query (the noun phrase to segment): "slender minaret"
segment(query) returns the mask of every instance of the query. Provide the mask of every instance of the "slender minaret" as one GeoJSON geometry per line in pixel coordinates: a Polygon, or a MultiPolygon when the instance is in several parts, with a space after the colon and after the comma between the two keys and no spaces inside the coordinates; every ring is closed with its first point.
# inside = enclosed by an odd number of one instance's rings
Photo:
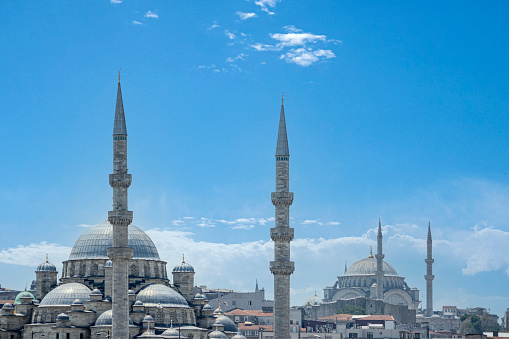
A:
{"type": "Polygon", "coordinates": [[[432,265],[434,261],[432,258],[432,238],[430,226],[430,221],[428,226],[427,245],[427,257],[425,260],[427,271],[425,276],[426,284],[426,316],[431,317],[433,314],[433,282],[434,276],[432,273],[432,265]]]}
{"type": "Polygon", "coordinates": [[[113,247],[108,248],[108,255],[113,264],[112,305],[112,314],[113,318],[112,331],[112,339],[124,339],[129,338],[129,311],[128,288],[128,261],[133,257],[133,249],[128,246],[128,227],[132,221],[133,215],[132,211],[128,211],[128,187],[130,186],[132,178],[127,169],[127,135],[124,111],[121,92],[120,79],[120,71],[119,76],[113,134],[113,174],[109,174],[109,181],[110,185],[113,189],[113,210],[108,212],[108,221],[113,225],[113,247]]]}
{"type": "Polygon", "coordinates": [[[383,261],[384,255],[382,251],[382,243],[383,237],[382,235],[381,222],[379,218],[379,223],[377,239],[377,253],[375,257],[377,261],[377,266],[376,275],[377,285],[376,298],[379,299],[383,299],[383,284],[384,280],[383,261]]]}
{"type": "Polygon", "coordinates": [[[275,207],[275,228],[271,228],[271,237],[274,242],[274,261],[270,261],[270,269],[274,277],[274,338],[281,339],[285,339],[290,338],[290,276],[294,271],[294,262],[290,261],[290,243],[294,237],[294,229],[289,227],[289,208],[293,201],[293,193],[289,191],[289,152],[284,111],[283,98],[282,99],[276,154],[276,192],[272,192],[271,196],[272,202],[275,207]]]}

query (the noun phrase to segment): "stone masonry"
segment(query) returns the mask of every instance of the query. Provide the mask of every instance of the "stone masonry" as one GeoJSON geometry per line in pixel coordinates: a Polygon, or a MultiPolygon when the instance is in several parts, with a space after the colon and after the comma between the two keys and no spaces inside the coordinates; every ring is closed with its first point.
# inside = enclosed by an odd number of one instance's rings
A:
{"type": "Polygon", "coordinates": [[[109,179],[110,185],[113,189],[113,210],[108,212],[108,220],[113,226],[113,246],[108,249],[108,256],[113,263],[112,306],[112,315],[113,319],[112,330],[112,339],[122,339],[129,338],[129,310],[128,287],[128,262],[133,256],[133,252],[132,248],[128,247],[128,227],[132,221],[133,215],[132,211],[128,211],[128,187],[130,186],[132,178],[127,169],[127,134],[120,82],[120,72],[119,77],[115,114],[113,136],[113,174],[109,174],[109,179]]]}
{"type": "Polygon", "coordinates": [[[430,318],[433,314],[433,282],[434,276],[432,273],[432,265],[434,261],[432,258],[432,239],[430,227],[430,222],[428,227],[427,244],[427,259],[425,259],[427,270],[425,277],[426,283],[426,316],[430,318]]]}
{"type": "Polygon", "coordinates": [[[271,194],[272,202],[275,207],[275,228],[271,228],[271,237],[274,242],[274,261],[270,261],[270,269],[274,277],[274,337],[278,339],[286,339],[290,338],[290,276],[294,270],[294,262],[290,261],[290,242],[294,237],[294,229],[289,227],[289,208],[293,201],[293,193],[289,191],[289,153],[285,119],[283,99],[282,100],[276,154],[276,191],[271,194]]]}
{"type": "Polygon", "coordinates": [[[384,299],[384,278],[383,263],[384,255],[382,250],[382,246],[383,238],[380,218],[379,223],[377,239],[377,254],[375,255],[377,262],[376,278],[377,282],[376,299],[380,299],[380,300],[384,299]]]}

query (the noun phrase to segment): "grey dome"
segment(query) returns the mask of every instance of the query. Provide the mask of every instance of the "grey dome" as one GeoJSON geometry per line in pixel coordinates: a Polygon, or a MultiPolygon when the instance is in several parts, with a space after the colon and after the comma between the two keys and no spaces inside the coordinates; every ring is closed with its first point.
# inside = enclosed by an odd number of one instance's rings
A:
{"type": "Polygon", "coordinates": [[[135,295],[135,292],[133,290],[129,289],[128,291],[128,295],[135,295]]]}
{"type": "Polygon", "coordinates": [[[61,285],[50,291],[42,300],[39,307],[58,306],[70,306],[74,300],[79,299],[87,301],[91,298],[89,296],[91,292],[88,287],[80,283],[69,283],[67,284],[61,285]]]}
{"type": "Polygon", "coordinates": [[[315,295],[307,299],[303,305],[304,306],[309,306],[318,305],[322,303],[323,302],[321,298],[316,295],[316,292],[315,295]]]}
{"type": "Polygon", "coordinates": [[[213,307],[209,304],[207,304],[203,306],[202,310],[213,310],[213,307]]]}
{"type": "Polygon", "coordinates": [[[57,270],[55,265],[47,261],[46,261],[42,263],[36,268],[36,272],[56,272],[57,270]]]}
{"type": "Polygon", "coordinates": [[[145,306],[155,306],[160,305],[164,307],[189,307],[184,297],[175,291],[171,288],[167,286],[159,284],[151,284],[142,289],[137,295],[136,300],[142,301],[145,306]]]}
{"type": "MultiPolygon", "coordinates": [[[[111,326],[112,324],[112,310],[109,310],[104,312],[96,319],[95,326],[111,326]]],[[[130,317],[129,318],[129,325],[133,325],[133,323],[130,317]]]]}
{"type": "Polygon", "coordinates": [[[155,322],[152,316],[148,314],[144,317],[143,322],[155,322]]]}
{"type": "Polygon", "coordinates": [[[213,314],[216,315],[220,314],[220,309],[218,308],[214,310],[213,314]]]}
{"type": "Polygon", "coordinates": [[[215,323],[219,323],[224,326],[224,330],[226,331],[233,332],[237,332],[238,330],[237,326],[234,321],[229,318],[228,317],[223,315],[219,315],[216,319],[215,323]]]}
{"type": "Polygon", "coordinates": [[[228,338],[225,333],[216,330],[209,333],[209,338],[222,339],[228,338]]]}
{"type": "Polygon", "coordinates": [[[183,261],[180,265],[178,265],[173,268],[173,272],[178,273],[193,273],[195,272],[193,267],[183,261]]]}
{"type": "MultiPolygon", "coordinates": [[[[345,276],[372,275],[376,275],[377,265],[377,261],[374,257],[370,256],[370,257],[360,260],[351,265],[347,270],[344,275],[345,276]]],[[[384,260],[383,265],[384,275],[387,276],[398,276],[398,275],[394,268],[386,262],[384,260]]]]}
{"type": "Polygon", "coordinates": [[[143,302],[139,301],[141,300],[136,300],[138,301],[135,301],[133,305],[136,306],[143,306],[144,305],[143,302]]]}
{"type": "Polygon", "coordinates": [[[56,318],[57,321],[69,321],[69,317],[68,315],[64,313],[60,313],[56,318]]]}
{"type": "MultiPolygon", "coordinates": [[[[68,260],[97,259],[108,259],[107,252],[107,248],[112,247],[112,238],[113,226],[108,222],[104,222],[90,228],[80,236],[73,247],[68,260]]],[[[156,247],[148,235],[136,226],[129,225],[128,230],[128,246],[132,248],[134,252],[133,259],[141,259],[160,260],[156,247]]]]}
{"type": "Polygon", "coordinates": [[[77,299],[73,301],[72,305],[83,305],[83,302],[79,299],[77,299]]]}
{"type": "Polygon", "coordinates": [[[180,338],[180,335],[178,330],[172,327],[164,331],[161,335],[166,337],[175,338],[180,338]]]}
{"type": "Polygon", "coordinates": [[[8,303],[4,304],[4,305],[2,309],[14,309],[14,307],[11,303],[8,303]]]}
{"type": "Polygon", "coordinates": [[[230,339],[247,339],[247,338],[239,333],[240,334],[237,334],[230,339]]]}
{"type": "Polygon", "coordinates": [[[95,295],[102,295],[101,291],[99,289],[95,288],[90,294],[95,295]]]}
{"type": "Polygon", "coordinates": [[[195,293],[194,299],[200,299],[205,300],[206,298],[205,296],[199,293],[197,293],[196,295],[195,293]]]}

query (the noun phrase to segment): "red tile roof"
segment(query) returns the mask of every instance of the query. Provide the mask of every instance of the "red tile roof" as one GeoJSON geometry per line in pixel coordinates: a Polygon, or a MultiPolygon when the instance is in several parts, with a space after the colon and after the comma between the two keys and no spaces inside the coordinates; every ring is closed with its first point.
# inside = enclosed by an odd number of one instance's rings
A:
{"type": "Polygon", "coordinates": [[[372,315],[368,316],[355,319],[357,320],[363,320],[361,321],[370,320],[381,320],[390,321],[394,321],[394,319],[392,316],[388,315],[372,315]]]}
{"type": "Polygon", "coordinates": [[[248,310],[236,309],[226,313],[226,315],[236,315],[249,316],[268,317],[272,317],[273,315],[273,313],[268,312],[264,312],[260,310],[248,310]]]}
{"type": "Polygon", "coordinates": [[[334,315],[328,316],[317,319],[317,320],[321,321],[332,320],[343,321],[347,321],[352,320],[352,315],[348,314],[336,314],[334,315]]]}

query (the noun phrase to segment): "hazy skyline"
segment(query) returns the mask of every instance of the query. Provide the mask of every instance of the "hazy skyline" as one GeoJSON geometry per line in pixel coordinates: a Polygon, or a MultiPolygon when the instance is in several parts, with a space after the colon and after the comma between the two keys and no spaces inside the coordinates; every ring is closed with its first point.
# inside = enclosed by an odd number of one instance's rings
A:
{"type": "Polygon", "coordinates": [[[184,253],[197,272],[194,282],[216,288],[253,291],[256,278],[272,299],[273,281],[268,266],[274,256],[268,228],[273,227],[274,208],[269,198],[275,183],[275,151],[281,96],[284,92],[290,156],[290,189],[296,196],[290,211],[296,239],[292,243],[292,259],[297,263],[292,279],[292,305],[299,305],[343,274],[344,266],[368,256],[370,245],[374,247],[379,216],[383,224],[385,258],[410,285],[421,289],[421,300],[425,300],[425,244],[427,225],[431,222],[434,244],[434,309],[447,305],[487,307],[501,316],[509,304],[506,288],[509,277],[509,259],[505,247],[509,240],[509,87],[507,2],[389,3],[343,1],[236,0],[218,1],[103,1],[89,2],[30,3],[4,2],[0,14],[0,75],[1,148],[0,223],[0,285],[21,290],[35,278],[34,269],[48,255],[59,271],[76,239],[88,227],[106,220],[112,194],[108,181],[112,160],[112,133],[118,69],[122,69],[122,87],[128,134],[128,162],[133,181],[129,193],[130,210],[134,210],[134,224],[150,234],[170,272],[184,253]]]}

